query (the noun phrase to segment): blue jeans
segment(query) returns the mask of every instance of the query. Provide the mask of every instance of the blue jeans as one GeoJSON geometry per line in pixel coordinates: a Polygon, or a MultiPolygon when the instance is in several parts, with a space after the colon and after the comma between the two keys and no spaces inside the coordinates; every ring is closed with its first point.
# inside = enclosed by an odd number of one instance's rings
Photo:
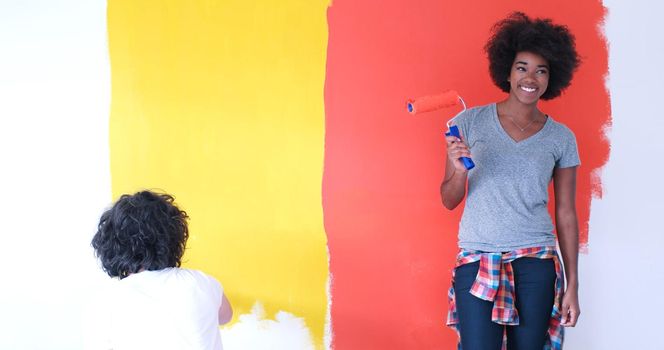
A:
{"type": "Polygon", "coordinates": [[[520,321],[518,326],[504,326],[491,321],[493,303],[478,298],[468,293],[476,277],[479,267],[479,262],[462,265],[456,269],[454,289],[459,320],[458,325],[461,337],[461,343],[463,350],[500,350],[502,345],[503,333],[506,327],[508,350],[542,350],[545,343],[555,296],[555,266],[552,259],[544,259],[526,257],[515,260],[511,263],[514,271],[515,289],[515,305],[518,311],[520,321]]]}

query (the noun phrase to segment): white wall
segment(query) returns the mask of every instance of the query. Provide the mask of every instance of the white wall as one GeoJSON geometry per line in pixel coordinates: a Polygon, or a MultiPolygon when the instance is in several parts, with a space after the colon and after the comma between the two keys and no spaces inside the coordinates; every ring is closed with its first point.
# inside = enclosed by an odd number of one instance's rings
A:
{"type": "MultiPolygon", "coordinates": [[[[106,278],[97,268],[89,244],[99,213],[111,201],[108,150],[108,122],[110,87],[106,31],[106,2],[102,0],[0,0],[0,173],[0,202],[3,273],[0,279],[0,349],[81,349],[81,312],[92,290],[106,278]]],[[[611,140],[611,156],[602,173],[605,197],[592,201],[589,250],[580,260],[582,317],[577,328],[569,330],[566,349],[663,349],[659,320],[664,304],[657,292],[664,288],[664,276],[656,259],[664,247],[664,230],[659,224],[659,215],[664,215],[664,187],[659,185],[664,155],[664,119],[658,105],[664,80],[664,42],[661,38],[664,6],[661,2],[608,0],[604,3],[610,10],[605,32],[610,43],[610,87],[613,124],[608,134],[611,140]]]]}
{"type": "Polygon", "coordinates": [[[106,28],[106,2],[102,0],[0,0],[0,204],[0,237],[2,268],[0,279],[0,349],[76,349],[81,347],[81,310],[91,289],[103,276],[96,266],[89,243],[99,214],[111,199],[108,151],[108,124],[110,83],[106,28]]]}
{"type": "Polygon", "coordinates": [[[664,229],[661,223],[664,216],[664,187],[661,183],[664,157],[664,118],[660,103],[663,98],[664,70],[659,68],[664,62],[663,18],[664,2],[642,0],[636,1],[608,0],[603,2],[609,10],[605,31],[610,44],[609,79],[613,124],[608,134],[611,141],[610,158],[602,173],[604,197],[593,201],[591,211],[589,245],[589,254],[580,258],[580,293],[582,313],[579,325],[568,332],[566,349],[664,349],[661,316],[664,311],[664,299],[659,295],[664,287],[664,275],[660,263],[664,248],[664,229]]]}

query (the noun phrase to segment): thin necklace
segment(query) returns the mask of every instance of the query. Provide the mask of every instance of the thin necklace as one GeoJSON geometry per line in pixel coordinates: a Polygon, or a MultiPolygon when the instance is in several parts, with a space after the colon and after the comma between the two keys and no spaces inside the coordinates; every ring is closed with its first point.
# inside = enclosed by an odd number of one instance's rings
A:
{"type": "Polygon", "coordinates": [[[524,127],[523,128],[518,125],[510,115],[506,115],[518,129],[520,129],[521,132],[523,132],[529,127],[533,124],[536,119],[536,118],[530,121],[530,123],[524,127]]]}

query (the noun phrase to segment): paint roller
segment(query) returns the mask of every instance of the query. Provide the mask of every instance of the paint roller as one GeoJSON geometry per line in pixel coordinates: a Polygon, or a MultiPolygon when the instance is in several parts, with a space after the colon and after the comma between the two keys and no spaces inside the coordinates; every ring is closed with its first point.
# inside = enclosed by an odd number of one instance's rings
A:
{"type": "MultiPolygon", "coordinates": [[[[460,139],[461,137],[458,127],[455,125],[449,125],[453,120],[466,110],[466,104],[456,91],[452,90],[448,90],[440,94],[421,97],[414,99],[407,100],[407,109],[409,113],[414,115],[451,107],[458,105],[460,102],[463,107],[463,110],[447,122],[448,132],[445,133],[446,136],[454,136],[460,139]]],[[[465,157],[460,158],[467,170],[473,169],[475,165],[471,158],[465,157]]]]}

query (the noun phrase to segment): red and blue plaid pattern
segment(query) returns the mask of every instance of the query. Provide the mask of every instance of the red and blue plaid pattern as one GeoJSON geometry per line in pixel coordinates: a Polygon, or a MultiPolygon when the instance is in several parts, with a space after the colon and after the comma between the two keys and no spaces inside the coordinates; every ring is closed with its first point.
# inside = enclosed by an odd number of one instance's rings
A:
{"type": "MultiPolygon", "coordinates": [[[[509,326],[519,325],[519,319],[518,312],[515,307],[514,286],[514,277],[511,262],[518,258],[529,257],[554,260],[556,273],[555,290],[555,300],[552,310],[547,340],[543,350],[561,350],[562,346],[564,331],[561,325],[561,315],[560,310],[563,292],[563,285],[562,271],[558,255],[555,247],[536,247],[521,249],[505,253],[493,253],[465,250],[461,249],[457,257],[456,265],[452,277],[453,284],[456,268],[462,265],[479,261],[480,263],[478,274],[471,288],[470,293],[478,298],[493,302],[492,321],[499,324],[509,326]]],[[[453,286],[451,287],[448,294],[450,306],[448,313],[447,325],[455,329],[458,335],[458,317],[453,286]]],[[[506,349],[506,338],[504,334],[503,341],[503,349],[506,349]]],[[[457,348],[462,350],[460,341],[457,348]]]]}

